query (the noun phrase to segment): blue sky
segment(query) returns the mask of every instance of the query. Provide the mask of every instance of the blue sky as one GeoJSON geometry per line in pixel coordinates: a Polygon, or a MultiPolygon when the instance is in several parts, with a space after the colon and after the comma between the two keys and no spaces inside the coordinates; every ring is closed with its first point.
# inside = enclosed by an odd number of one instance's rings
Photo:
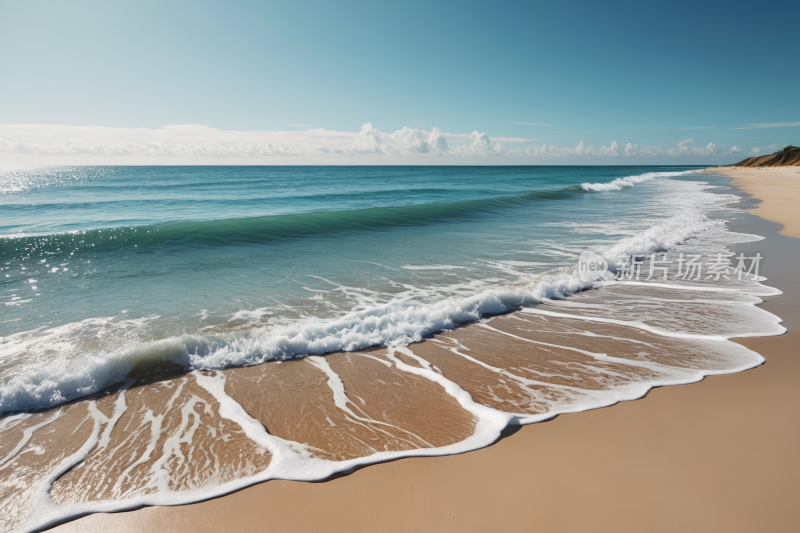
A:
{"type": "Polygon", "coordinates": [[[272,149],[212,156],[214,160],[273,163],[332,162],[422,162],[551,163],[716,163],[733,161],[773,145],[800,144],[800,73],[796,67],[798,2],[231,2],[140,2],[0,2],[0,103],[0,163],[90,162],[102,156],[109,162],[150,162],[180,155],[176,162],[204,161],[178,130],[169,130],[172,156],[135,149],[164,138],[164,126],[199,125],[190,134],[195,146],[220,147],[249,142],[242,132],[255,131],[251,144],[267,143],[272,149]],[[416,145],[391,136],[404,128],[425,132],[416,145]],[[311,141],[302,135],[274,135],[274,131],[332,131],[311,141]],[[380,151],[357,139],[367,123],[380,151]],[[435,149],[431,135],[434,127],[443,134],[448,150],[435,149]],[[298,161],[273,161],[280,145],[298,161]],[[80,150],[62,148],[76,139],[85,144],[80,150]],[[54,125],[74,126],[76,130],[43,128],[54,125]],[[14,127],[23,124],[41,125],[40,129],[14,127]]]}

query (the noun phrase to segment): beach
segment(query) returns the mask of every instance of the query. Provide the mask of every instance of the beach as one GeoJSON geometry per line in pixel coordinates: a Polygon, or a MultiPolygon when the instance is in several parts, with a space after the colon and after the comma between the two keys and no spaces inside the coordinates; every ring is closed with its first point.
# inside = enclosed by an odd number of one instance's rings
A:
{"type": "MultiPolygon", "coordinates": [[[[800,441],[800,425],[796,416],[800,395],[795,383],[800,374],[800,363],[795,357],[800,311],[798,307],[800,288],[794,277],[800,256],[800,241],[788,236],[799,221],[766,194],[778,171],[761,180],[762,170],[755,170],[756,179],[734,170],[737,187],[762,201],[751,215],[731,223],[731,231],[765,236],[765,240],[733,245],[733,252],[760,253],[765,257],[763,276],[784,295],[766,297],[761,308],[782,318],[787,335],[734,340],[767,358],[765,364],[743,372],[707,377],[701,383],[655,388],[642,400],[623,402],[611,407],[563,415],[549,421],[525,426],[509,426],[501,440],[488,447],[458,455],[406,458],[373,465],[316,484],[274,480],[200,503],[171,507],[149,507],[129,512],[92,515],[55,528],[59,531],[481,531],[493,530],[596,531],[756,530],[795,531],[800,527],[800,514],[794,509],[800,465],[794,455],[800,441]]],[[[796,202],[797,187],[788,188],[796,202]]],[[[784,201],[792,198],[783,190],[780,196],[784,201]]],[[[729,169],[712,169],[716,173],[727,173],[729,169]]]]}
{"type": "Polygon", "coordinates": [[[731,177],[733,185],[761,200],[758,206],[750,210],[750,212],[781,224],[785,227],[778,232],[783,235],[800,238],[800,228],[798,224],[800,213],[798,206],[800,183],[800,167],[794,166],[786,167],[726,167],[707,170],[731,177]]]}

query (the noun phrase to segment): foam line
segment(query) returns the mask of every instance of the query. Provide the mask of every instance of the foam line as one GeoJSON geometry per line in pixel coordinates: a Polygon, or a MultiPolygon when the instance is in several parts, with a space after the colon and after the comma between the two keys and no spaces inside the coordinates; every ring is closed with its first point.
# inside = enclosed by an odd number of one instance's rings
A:
{"type": "MultiPolygon", "coordinates": [[[[365,423],[361,425],[373,431],[377,431],[386,435],[392,438],[399,438],[386,431],[376,428],[371,427],[367,424],[375,424],[387,426],[403,432],[417,439],[429,448],[434,446],[417,435],[402,428],[383,422],[372,419],[362,412],[363,416],[357,415],[347,404],[351,404],[358,409],[358,406],[350,401],[346,394],[343,382],[339,376],[333,370],[325,359],[317,356],[312,356],[305,359],[310,363],[326,374],[328,387],[332,390],[336,407],[343,411],[356,420],[365,423]]],[[[416,444],[406,439],[400,439],[410,444],[414,445],[416,444]]]]}
{"type": "Polygon", "coordinates": [[[50,491],[54,482],[65,473],[85,459],[94,447],[98,445],[101,425],[109,420],[104,414],[97,409],[95,401],[89,401],[87,407],[93,422],[92,432],[84,444],[78,451],[62,460],[60,464],[43,479],[35,491],[34,501],[36,502],[33,508],[35,515],[41,515],[52,520],[59,516],[61,507],[55,504],[50,497],[50,491]]]}
{"type": "Polygon", "coordinates": [[[105,421],[106,425],[97,445],[98,449],[106,448],[110,441],[110,433],[116,424],[127,409],[127,406],[125,400],[125,394],[128,387],[133,384],[134,380],[129,380],[124,388],[120,391],[115,402],[114,411],[111,418],[106,418],[105,421]]]}
{"type": "Polygon", "coordinates": [[[442,386],[447,393],[451,396],[466,410],[472,413],[479,420],[472,437],[479,435],[485,438],[491,438],[491,443],[498,438],[501,432],[514,418],[513,416],[475,402],[467,392],[454,382],[434,370],[429,362],[413,353],[408,347],[389,347],[387,355],[400,370],[421,376],[442,386]],[[422,368],[414,367],[403,362],[394,356],[394,351],[398,351],[414,359],[424,367],[422,368]]]}
{"type": "Polygon", "coordinates": [[[601,322],[630,327],[647,331],[661,336],[677,338],[704,340],[724,341],[733,337],[770,336],[780,335],[786,332],[786,328],[782,326],[777,326],[777,331],[766,332],[738,333],[729,336],[715,335],[707,335],[673,332],[656,328],[637,321],[626,321],[614,319],[566,314],[532,308],[524,308],[519,311],[524,313],[567,318],[595,322],[601,322]]]}
{"type": "MultiPolygon", "coordinates": [[[[161,434],[161,426],[163,422],[164,414],[154,416],[152,410],[148,409],[143,416],[143,423],[148,423],[150,426],[150,438],[145,449],[136,461],[132,463],[124,470],[115,483],[112,492],[118,497],[122,497],[122,485],[129,477],[134,468],[148,461],[152,456],[156,449],[157,444],[161,434]]],[[[169,410],[168,407],[165,412],[169,410]]]]}
{"type": "Polygon", "coordinates": [[[690,285],[657,283],[630,281],[614,281],[607,282],[609,286],[618,285],[653,287],[681,290],[708,292],[742,293],[751,294],[755,296],[774,296],[784,294],[779,289],[767,286],[757,283],[759,289],[763,289],[764,292],[754,293],[749,286],[737,288],[714,287],[697,285],[697,286],[690,285]]]}
{"type": "Polygon", "coordinates": [[[279,463],[296,453],[280,439],[269,434],[263,424],[249,415],[242,406],[227,394],[224,390],[226,379],[223,373],[215,373],[214,376],[195,371],[193,375],[197,383],[214,397],[220,405],[219,410],[219,415],[232,421],[239,425],[248,438],[262,448],[268,450],[272,456],[272,461],[279,463]]]}
{"type": "Polygon", "coordinates": [[[61,417],[63,411],[59,410],[46,420],[38,424],[25,429],[22,437],[15,447],[0,461],[0,470],[1,470],[11,463],[18,453],[30,439],[34,432],[56,420],[61,417]]]}
{"type": "MultiPolygon", "coordinates": [[[[566,390],[583,394],[591,395],[591,391],[567,385],[543,382],[522,377],[501,368],[494,367],[470,356],[462,353],[455,347],[446,347],[449,351],[485,368],[491,371],[509,378],[527,387],[529,385],[547,387],[560,390],[566,390]]],[[[493,330],[502,333],[504,333],[498,330],[493,330]]]]}
{"type": "MultiPolygon", "coordinates": [[[[487,369],[515,381],[521,385],[521,390],[525,392],[531,400],[543,403],[550,403],[543,395],[537,394],[537,391],[530,389],[529,386],[535,386],[573,393],[585,400],[588,398],[598,401],[603,395],[607,395],[609,391],[604,391],[600,392],[561,384],[544,382],[530,379],[519,376],[503,369],[493,367],[460,352],[456,349],[452,347],[447,347],[450,351],[487,369]]],[[[514,412],[514,416],[521,424],[531,416],[527,413],[519,412],[514,412]]],[[[541,375],[545,375],[540,372],[536,372],[541,375]]],[[[576,400],[573,396],[572,400],[576,400]]],[[[550,374],[551,377],[556,377],[550,374]]]]}
{"type": "Polygon", "coordinates": [[[181,421],[178,427],[164,442],[161,455],[151,467],[150,485],[155,487],[161,492],[167,491],[169,487],[169,471],[163,466],[173,457],[177,458],[179,466],[187,460],[181,449],[181,444],[187,444],[190,454],[194,434],[202,422],[194,409],[197,404],[207,402],[194,395],[181,407],[181,421]]]}
{"type": "MultiPolygon", "coordinates": [[[[572,347],[547,343],[526,338],[508,333],[489,326],[485,322],[478,325],[501,334],[527,342],[540,345],[577,352],[597,360],[618,364],[625,366],[636,367],[667,374],[684,373],[684,371],[665,365],[653,362],[642,361],[638,361],[610,356],[606,354],[587,351],[572,347]]],[[[711,340],[719,340],[717,339],[708,339],[711,340]]]]}

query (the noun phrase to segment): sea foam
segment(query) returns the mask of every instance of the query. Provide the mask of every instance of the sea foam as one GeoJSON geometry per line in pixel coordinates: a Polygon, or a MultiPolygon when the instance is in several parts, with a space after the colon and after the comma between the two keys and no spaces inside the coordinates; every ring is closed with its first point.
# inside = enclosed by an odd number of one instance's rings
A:
{"type": "MultiPolygon", "coordinates": [[[[424,304],[409,300],[398,300],[330,319],[307,318],[292,324],[253,328],[248,331],[213,335],[183,335],[146,343],[133,336],[133,346],[91,354],[80,353],[81,345],[70,346],[70,328],[86,327],[80,323],[37,333],[37,344],[60,343],[56,350],[62,353],[77,352],[75,357],[52,357],[45,361],[29,365],[0,384],[0,413],[50,407],[94,393],[126,380],[137,367],[181,367],[187,370],[215,370],[340,351],[351,351],[376,346],[404,346],[421,340],[432,333],[450,330],[461,324],[554,299],[563,299],[574,293],[603,285],[613,278],[612,274],[592,282],[585,282],[570,268],[556,271],[513,285],[491,288],[466,297],[450,297],[437,302],[424,304]]],[[[647,254],[668,250],[687,239],[723,223],[709,218],[697,210],[692,209],[663,221],[636,235],[624,239],[602,253],[613,266],[619,254],[647,254]]],[[[25,339],[16,335],[4,338],[4,351],[8,353],[28,350],[29,346],[25,339]]],[[[132,329],[136,322],[126,321],[125,326],[132,329]]]]}
{"type": "Polygon", "coordinates": [[[619,191],[626,187],[630,187],[640,183],[660,178],[678,176],[691,174],[700,171],[692,170],[693,171],[673,172],[657,172],[647,173],[640,175],[618,178],[610,182],[604,183],[582,183],[581,188],[586,191],[602,192],[613,191],[619,191]]]}

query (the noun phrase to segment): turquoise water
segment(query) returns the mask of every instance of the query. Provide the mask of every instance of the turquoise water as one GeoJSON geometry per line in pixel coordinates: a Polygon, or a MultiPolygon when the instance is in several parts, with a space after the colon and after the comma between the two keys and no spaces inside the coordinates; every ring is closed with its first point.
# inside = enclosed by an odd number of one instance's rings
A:
{"type": "MultiPolygon", "coordinates": [[[[141,360],[168,360],[184,366],[215,368],[411,340],[486,313],[501,312],[536,300],[538,293],[510,293],[508,289],[573,265],[582,250],[603,250],[676,215],[691,218],[675,224],[674,232],[697,222],[697,206],[714,204],[690,167],[43,167],[0,169],[0,338],[0,410],[27,408],[87,394],[119,379],[141,360]]],[[[664,246],[659,242],[648,244],[648,250],[664,246]]]]}

